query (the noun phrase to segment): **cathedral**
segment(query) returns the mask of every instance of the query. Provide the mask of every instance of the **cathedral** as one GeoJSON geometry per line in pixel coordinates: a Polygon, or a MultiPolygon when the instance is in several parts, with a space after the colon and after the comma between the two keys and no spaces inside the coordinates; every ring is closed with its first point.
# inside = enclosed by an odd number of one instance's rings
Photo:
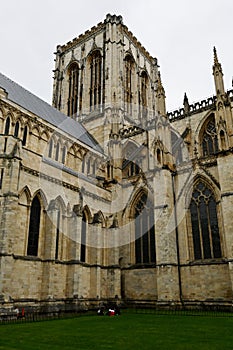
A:
{"type": "Polygon", "coordinates": [[[233,90],[225,90],[222,67],[215,48],[213,54],[213,76],[215,88],[212,96],[190,105],[186,93],[182,108],[168,113],[166,109],[165,93],[157,59],[150,55],[123,22],[122,17],[108,14],[105,20],[66,44],[56,46],[52,105],[48,104],[0,73],[0,311],[22,306],[27,310],[76,310],[94,308],[109,302],[130,306],[197,308],[205,306],[231,309],[233,300],[233,180],[233,90]]]}

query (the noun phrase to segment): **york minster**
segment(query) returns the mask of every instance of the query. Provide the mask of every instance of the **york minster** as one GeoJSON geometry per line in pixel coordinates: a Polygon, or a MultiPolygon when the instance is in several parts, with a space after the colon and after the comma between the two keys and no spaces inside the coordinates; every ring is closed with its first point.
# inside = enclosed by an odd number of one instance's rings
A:
{"type": "Polygon", "coordinates": [[[213,48],[212,70],[215,90],[209,98],[190,104],[188,95],[184,95],[183,107],[172,112],[166,111],[166,96],[159,68],[159,59],[152,56],[125,25],[121,16],[108,14],[103,21],[67,43],[56,46],[52,105],[48,104],[0,73],[0,310],[11,310],[17,306],[30,310],[74,310],[93,308],[105,303],[113,302],[119,305],[140,305],[156,307],[231,307],[233,299],[233,217],[232,213],[233,197],[233,90],[224,88],[223,69],[218,57],[217,49],[213,48]]]}

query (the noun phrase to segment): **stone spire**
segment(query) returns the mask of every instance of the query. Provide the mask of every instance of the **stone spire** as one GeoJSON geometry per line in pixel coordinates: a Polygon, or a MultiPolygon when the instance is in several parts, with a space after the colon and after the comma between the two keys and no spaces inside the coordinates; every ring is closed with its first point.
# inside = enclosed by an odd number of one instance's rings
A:
{"type": "Polygon", "coordinates": [[[185,91],[183,103],[185,113],[188,114],[188,113],[190,109],[188,98],[186,93],[185,91]]]}
{"type": "Polygon", "coordinates": [[[160,115],[166,115],[166,105],[165,101],[166,95],[165,97],[165,92],[164,88],[162,84],[160,72],[158,72],[158,78],[157,83],[156,94],[157,110],[160,115]]]}
{"type": "Polygon", "coordinates": [[[214,48],[214,59],[213,72],[215,84],[216,94],[217,95],[221,94],[219,95],[225,94],[224,84],[223,79],[223,74],[221,65],[218,60],[217,52],[215,46],[214,48]]]}

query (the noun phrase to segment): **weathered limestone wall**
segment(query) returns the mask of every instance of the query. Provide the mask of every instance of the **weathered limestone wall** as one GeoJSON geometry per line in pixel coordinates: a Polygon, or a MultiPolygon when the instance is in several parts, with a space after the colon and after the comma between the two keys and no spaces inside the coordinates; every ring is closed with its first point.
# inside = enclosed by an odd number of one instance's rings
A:
{"type": "Polygon", "coordinates": [[[224,264],[218,265],[212,264],[214,265],[205,265],[187,266],[181,268],[182,282],[182,288],[183,296],[184,300],[189,301],[232,301],[232,288],[229,273],[229,268],[228,264],[224,264]]]}
{"type": "Polygon", "coordinates": [[[157,283],[157,270],[154,268],[143,268],[139,269],[128,269],[130,270],[124,269],[122,272],[122,286],[123,294],[125,299],[132,299],[136,301],[145,300],[157,300],[158,296],[157,283]]]}

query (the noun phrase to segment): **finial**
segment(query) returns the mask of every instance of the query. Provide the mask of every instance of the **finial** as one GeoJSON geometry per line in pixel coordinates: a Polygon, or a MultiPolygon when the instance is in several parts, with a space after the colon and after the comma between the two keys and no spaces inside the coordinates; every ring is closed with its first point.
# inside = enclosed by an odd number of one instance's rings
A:
{"type": "Polygon", "coordinates": [[[218,60],[216,47],[214,46],[213,50],[214,52],[214,64],[219,64],[219,61],[218,60]]]}
{"type": "Polygon", "coordinates": [[[188,98],[186,93],[185,91],[183,103],[184,107],[184,110],[187,115],[190,109],[188,98]]]}
{"type": "Polygon", "coordinates": [[[188,98],[186,92],[184,93],[184,97],[183,104],[186,105],[184,104],[189,104],[188,98]]]}

